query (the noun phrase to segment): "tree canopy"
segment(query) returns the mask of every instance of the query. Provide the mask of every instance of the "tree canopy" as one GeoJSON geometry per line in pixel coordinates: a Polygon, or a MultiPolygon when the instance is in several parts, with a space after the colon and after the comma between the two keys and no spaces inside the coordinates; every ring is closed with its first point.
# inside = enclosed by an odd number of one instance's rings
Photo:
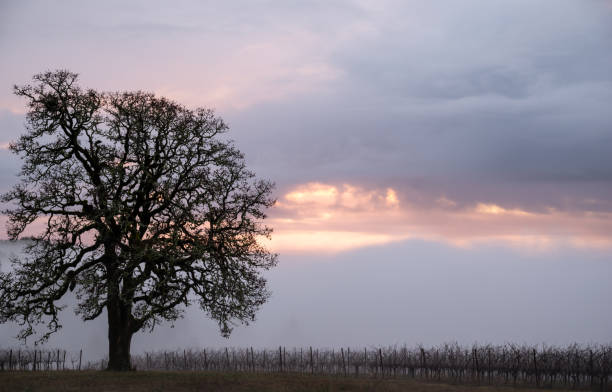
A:
{"type": "Polygon", "coordinates": [[[196,303],[218,323],[223,334],[228,336],[235,322],[249,323],[269,296],[262,272],[276,265],[277,257],[260,244],[260,238],[270,236],[272,230],[263,224],[266,209],[274,204],[271,182],[258,179],[246,166],[243,155],[224,135],[229,127],[209,109],[191,110],[173,101],[143,92],[100,92],[78,87],[76,74],[63,70],[36,75],[31,85],[15,86],[14,93],[27,99],[27,131],[9,147],[23,159],[20,183],[2,197],[9,207],[8,235],[13,240],[27,233],[30,226],[41,228],[26,248],[26,256],[13,261],[12,271],[0,273],[0,322],[15,321],[24,327],[19,336],[26,339],[38,324],[46,324],[43,340],[62,326],[58,317],[60,299],[73,290],[78,300],[77,313],[85,320],[92,320],[106,312],[109,325],[109,369],[125,370],[130,368],[129,357],[131,336],[139,330],[151,329],[164,320],[175,321],[188,304],[196,303]]]}

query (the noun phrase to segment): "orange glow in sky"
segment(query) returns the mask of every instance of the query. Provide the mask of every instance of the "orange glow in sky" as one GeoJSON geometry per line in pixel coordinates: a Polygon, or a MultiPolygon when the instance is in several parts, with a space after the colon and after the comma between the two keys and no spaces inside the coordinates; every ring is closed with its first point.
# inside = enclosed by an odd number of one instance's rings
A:
{"type": "Polygon", "coordinates": [[[504,206],[494,203],[475,202],[471,205],[462,206],[444,196],[439,197],[428,207],[419,206],[404,198],[394,188],[372,189],[350,184],[329,184],[315,182],[298,185],[284,194],[272,212],[268,223],[275,229],[269,246],[277,252],[299,252],[332,253],[409,239],[421,239],[442,242],[462,247],[468,247],[482,243],[500,243],[514,247],[542,250],[550,249],[553,245],[562,243],[578,247],[611,247],[612,243],[608,233],[612,232],[612,218],[609,213],[575,212],[560,211],[550,208],[544,212],[535,212],[514,206],[504,206]]]}

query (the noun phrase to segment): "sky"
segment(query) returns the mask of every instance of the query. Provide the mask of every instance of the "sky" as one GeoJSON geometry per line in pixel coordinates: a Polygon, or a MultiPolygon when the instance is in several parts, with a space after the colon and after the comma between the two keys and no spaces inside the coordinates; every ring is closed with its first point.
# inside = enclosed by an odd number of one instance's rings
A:
{"type": "Polygon", "coordinates": [[[207,331],[197,344],[280,344],[377,344],[454,341],[611,342],[610,281],[612,273],[612,2],[608,0],[355,1],[156,2],[4,1],[0,9],[0,193],[16,184],[20,161],[5,148],[23,131],[25,103],[12,94],[12,85],[27,83],[36,72],[64,68],[80,74],[80,85],[105,91],[146,90],[193,107],[211,107],[231,126],[229,134],[259,177],[275,181],[277,202],[266,221],[275,230],[269,247],[280,254],[280,265],[268,274],[273,296],[254,325],[238,329],[229,342],[221,339],[205,317],[192,312],[172,329],[160,330],[184,346],[200,330],[207,331]]]}

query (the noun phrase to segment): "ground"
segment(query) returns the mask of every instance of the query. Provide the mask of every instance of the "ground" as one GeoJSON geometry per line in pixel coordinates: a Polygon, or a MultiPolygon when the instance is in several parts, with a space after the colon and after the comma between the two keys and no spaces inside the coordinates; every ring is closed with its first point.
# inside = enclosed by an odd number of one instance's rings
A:
{"type": "Polygon", "coordinates": [[[133,392],[171,392],[224,391],[237,392],[264,391],[279,392],[308,391],[395,391],[424,392],[465,392],[469,391],[490,392],[527,392],[544,391],[544,389],[538,389],[502,387],[455,385],[427,383],[404,379],[379,379],[365,378],[361,379],[290,374],[207,373],[203,372],[131,372],[120,373],[96,371],[79,372],[73,371],[58,372],[0,372],[0,392],[11,391],[20,392],[44,392],[57,391],[68,392],[77,391],[100,392],[128,391],[133,392]]]}

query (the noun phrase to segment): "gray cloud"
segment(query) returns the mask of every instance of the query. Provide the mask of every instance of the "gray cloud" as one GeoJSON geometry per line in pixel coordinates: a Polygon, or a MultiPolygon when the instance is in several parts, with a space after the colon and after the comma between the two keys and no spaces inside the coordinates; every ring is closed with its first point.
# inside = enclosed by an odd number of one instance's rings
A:
{"type": "Polygon", "coordinates": [[[578,205],[580,199],[595,197],[605,200],[612,198],[612,114],[609,110],[612,98],[612,35],[610,7],[603,3],[551,2],[532,3],[519,2],[473,2],[474,8],[464,7],[445,12],[435,5],[416,7],[413,2],[382,15],[373,14],[362,17],[371,28],[336,48],[330,58],[343,72],[343,77],[333,85],[333,92],[315,97],[262,105],[232,116],[238,135],[255,163],[282,181],[333,180],[387,181],[396,185],[428,184],[439,192],[473,200],[479,197],[509,199],[513,197],[495,190],[523,187],[540,200],[517,196],[513,202],[561,207],[570,198],[578,205]],[[474,192],[470,195],[460,189],[462,181],[474,192]],[[273,152],[266,146],[274,139],[273,152]]]}
{"type": "MultiPolygon", "coordinates": [[[[306,181],[372,182],[422,194],[424,201],[443,194],[469,204],[482,198],[537,208],[547,206],[579,208],[584,199],[597,199],[603,207],[612,196],[612,156],[609,152],[612,130],[612,9],[607,2],[543,1],[471,1],[466,3],[388,2],[376,3],[346,2],[220,4],[191,2],[170,9],[147,2],[118,7],[119,3],[54,5],[42,2],[25,2],[6,7],[0,50],[12,53],[0,78],[0,103],[13,109],[22,104],[10,95],[10,85],[27,81],[32,74],[48,68],[67,67],[82,73],[83,84],[105,89],[155,89],[189,95],[192,104],[213,88],[235,92],[235,99],[245,99],[243,107],[220,108],[219,113],[230,122],[233,137],[258,173],[276,180],[281,189],[306,181]],[[299,79],[301,72],[319,72],[317,66],[331,71],[329,79],[299,79]],[[214,85],[233,66],[233,77],[214,85]],[[62,23],[57,14],[69,17],[74,23],[62,23]],[[221,58],[233,59],[228,63],[214,63],[221,58]],[[177,79],[181,74],[189,75],[186,81],[177,79]],[[252,71],[254,80],[243,81],[252,71]]],[[[9,179],[11,167],[4,167],[3,176],[9,179]]]]}

